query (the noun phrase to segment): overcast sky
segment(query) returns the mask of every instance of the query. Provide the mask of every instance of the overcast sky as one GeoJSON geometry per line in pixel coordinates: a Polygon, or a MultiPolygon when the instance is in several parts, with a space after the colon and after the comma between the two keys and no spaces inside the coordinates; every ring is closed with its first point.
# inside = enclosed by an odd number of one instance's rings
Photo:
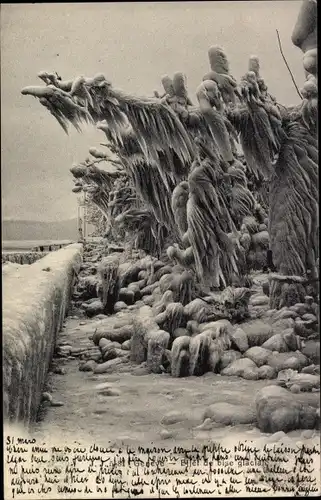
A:
{"type": "Polygon", "coordinates": [[[190,96],[195,103],[195,90],[209,68],[207,52],[210,45],[219,44],[226,50],[230,63],[231,73],[238,79],[246,71],[249,55],[256,54],[260,58],[261,72],[267,83],[270,91],[283,104],[290,105],[298,102],[298,98],[278,48],[275,29],[279,29],[285,54],[299,87],[304,81],[301,52],[291,44],[291,35],[300,7],[300,1],[281,0],[277,1],[240,1],[129,3],[1,4],[1,125],[2,217],[30,220],[59,220],[73,218],[77,213],[76,195],[71,192],[73,184],[69,169],[73,164],[86,158],[90,146],[98,146],[104,139],[103,133],[92,128],[85,128],[82,135],[71,129],[68,137],[46,109],[30,96],[22,96],[20,92],[24,86],[42,83],[36,76],[40,70],[56,71],[66,80],[82,74],[92,76],[101,71],[118,88],[137,95],[153,95],[153,89],[161,90],[160,77],[180,70],[186,74],[190,96]]]}

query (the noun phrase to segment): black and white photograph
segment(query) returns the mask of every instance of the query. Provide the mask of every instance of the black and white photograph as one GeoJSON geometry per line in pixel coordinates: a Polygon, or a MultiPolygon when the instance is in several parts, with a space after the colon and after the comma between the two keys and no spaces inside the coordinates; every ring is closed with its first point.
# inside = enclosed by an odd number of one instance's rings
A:
{"type": "Polygon", "coordinates": [[[321,492],[320,436],[319,205],[318,134],[317,0],[211,1],[1,3],[1,163],[2,243],[3,487],[5,500],[42,500],[253,497],[319,497],[321,492]]]}

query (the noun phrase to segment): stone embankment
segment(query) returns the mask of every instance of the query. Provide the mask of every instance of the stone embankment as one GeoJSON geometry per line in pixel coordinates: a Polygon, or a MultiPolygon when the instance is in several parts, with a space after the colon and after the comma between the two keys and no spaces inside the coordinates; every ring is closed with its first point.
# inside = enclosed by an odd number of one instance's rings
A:
{"type": "Polygon", "coordinates": [[[64,319],[67,314],[74,285],[75,276],[78,274],[82,260],[82,244],[73,244],[56,252],[50,254],[30,265],[23,265],[8,263],[3,267],[3,377],[4,419],[13,422],[22,421],[27,425],[34,420],[37,414],[42,395],[43,389],[58,333],[61,329],[64,319]]]}

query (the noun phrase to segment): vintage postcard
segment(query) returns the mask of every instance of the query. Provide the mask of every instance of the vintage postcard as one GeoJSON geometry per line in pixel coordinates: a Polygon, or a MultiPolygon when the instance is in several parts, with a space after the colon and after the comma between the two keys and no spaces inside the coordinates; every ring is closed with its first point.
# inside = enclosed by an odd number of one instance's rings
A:
{"type": "Polygon", "coordinates": [[[320,368],[318,168],[317,5],[315,0],[242,1],[138,2],[1,3],[2,231],[4,474],[4,500],[24,500],[320,496],[320,368]]]}

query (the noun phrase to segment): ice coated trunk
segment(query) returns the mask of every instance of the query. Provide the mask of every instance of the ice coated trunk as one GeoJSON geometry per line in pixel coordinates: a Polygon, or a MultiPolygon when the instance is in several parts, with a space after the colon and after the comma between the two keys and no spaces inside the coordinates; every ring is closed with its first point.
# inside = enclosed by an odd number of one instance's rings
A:
{"type": "Polygon", "coordinates": [[[119,259],[112,255],[103,259],[99,265],[98,271],[101,277],[103,289],[102,297],[102,301],[104,310],[104,314],[112,314],[114,311],[114,306],[118,299],[120,287],[119,276],[118,277],[119,259]]]}
{"type": "Polygon", "coordinates": [[[316,298],[318,294],[318,271],[317,267],[319,239],[318,202],[318,190],[317,186],[318,166],[312,159],[317,151],[317,143],[306,129],[300,125],[292,124],[291,128],[287,130],[287,137],[284,141],[280,151],[278,160],[275,166],[275,171],[270,181],[269,192],[269,229],[271,249],[273,253],[273,261],[279,275],[270,275],[270,306],[277,309],[303,302],[306,295],[316,298]]]}
{"type": "Polygon", "coordinates": [[[229,162],[233,160],[233,156],[230,141],[229,135],[225,126],[223,119],[219,113],[214,111],[211,105],[208,100],[203,98],[199,98],[199,103],[201,111],[205,118],[211,130],[212,134],[214,138],[217,143],[219,149],[222,156],[225,161],[229,162]]]}

